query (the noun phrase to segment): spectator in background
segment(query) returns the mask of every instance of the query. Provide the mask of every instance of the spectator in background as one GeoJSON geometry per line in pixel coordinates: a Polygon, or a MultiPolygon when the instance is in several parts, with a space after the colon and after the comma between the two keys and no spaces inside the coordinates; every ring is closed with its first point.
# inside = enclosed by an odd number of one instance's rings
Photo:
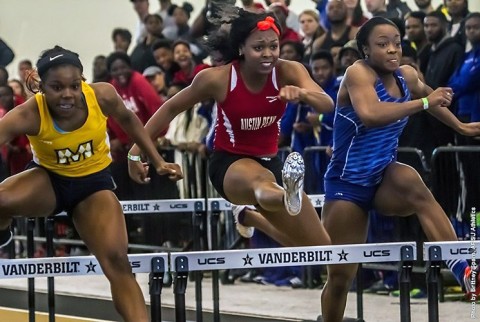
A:
{"type": "MultiPolygon", "coordinates": [[[[199,113],[199,109],[202,107],[202,103],[198,103],[179,114],[170,122],[169,127],[162,141],[162,146],[173,146],[177,148],[175,152],[175,162],[183,165],[183,168],[188,168],[184,165],[190,165],[194,166],[193,158],[204,141],[209,129],[209,121],[199,113]],[[189,152],[189,154],[184,154],[183,151],[189,152]]],[[[177,182],[179,189],[181,198],[194,198],[199,197],[199,194],[189,189],[183,183],[177,182]]],[[[168,98],[172,97],[186,86],[183,84],[173,84],[168,90],[168,98]]],[[[197,179],[188,176],[197,172],[191,171],[185,171],[184,182],[192,182],[197,179]]]]}
{"type": "Polygon", "coordinates": [[[4,66],[6,66],[14,60],[15,55],[12,49],[0,38],[0,66],[6,67],[4,66]]]}
{"type": "Polygon", "coordinates": [[[131,62],[132,68],[140,73],[144,72],[144,69],[150,66],[155,65],[155,61],[151,47],[153,43],[157,40],[164,39],[162,32],[163,28],[163,21],[160,15],[156,14],[148,14],[144,20],[147,32],[147,34],[144,40],[136,45],[130,55],[131,62]]]}
{"type": "MultiPolygon", "coordinates": [[[[305,50],[303,44],[300,42],[290,41],[286,41],[281,44],[280,49],[280,58],[282,59],[295,61],[300,62],[302,62],[305,50]]],[[[307,68],[308,70],[308,66],[306,66],[307,68]]]]}
{"type": "Polygon", "coordinates": [[[31,72],[33,68],[33,66],[31,60],[27,59],[22,59],[18,64],[18,75],[20,79],[24,85],[25,87],[27,77],[31,72]]]}
{"type": "MultiPolygon", "coordinates": [[[[347,22],[350,26],[359,27],[368,20],[368,17],[364,14],[361,3],[361,0],[343,0],[347,8],[347,22]]],[[[321,25],[328,31],[331,27],[327,17],[326,9],[329,1],[319,0],[311,0],[317,4],[317,11],[319,12],[321,25]]]]}
{"type": "Polygon", "coordinates": [[[392,18],[397,18],[403,20],[406,14],[411,11],[411,10],[406,3],[399,0],[389,0],[388,6],[386,3],[386,0],[364,0],[368,11],[371,13],[373,17],[382,17],[391,19],[392,18]]]}
{"type": "Polygon", "coordinates": [[[115,28],[112,33],[112,39],[114,46],[114,51],[118,51],[128,53],[128,50],[130,46],[132,40],[132,36],[129,30],[128,29],[120,28],[115,28]]]}
{"type": "MultiPolygon", "coordinates": [[[[27,164],[31,161],[32,157],[30,146],[28,139],[24,134],[15,138],[6,144],[6,150],[7,175],[13,175],[25,170],[27,164]]],[[[17,105],[15,102],[14,92],[12,88],[8,86],[0,86],[0,104],[7,112],[12,110],[17,105]]]]}
{"type": "Polygon", "coordinates": [[[466,51],[470,51],[471,47],[471,44],[467,42],[464,23],[465,23],[465,17],[469,14],[468,4],[468,0],[446,0],[445,2],[447,11],[450,18],[448,25],[448,34],[456,40],[466,51]]]}
{"type": "Polygon", "coordinates": [[[313,45],[314,51],[322,49],[325,50],[329,50],[334,58],[335,64],[338,65],[338,52],[348,41],[354,39],[358,29],[357,27],[349,26],[347,23],[347,9],[345,4],[343,1],[336,0],[332,1],[329,1],[326,8],[327,17],[331,27],[324,35],[318,38],[315,41],[313,45]]]}
{"type": "MultiPolygon", "coordinates": [[[[451,37],[447,33],[447,25],[448,23],[444,14],[438,11],[434,11],[426,15],[424,22],[424,27],[427,39],[430,43],[425,49],[428,53],[428,63],[420,61],[420,67],[425,66],[424,75],[425,83],[433,89],[446,86],[451,76],[460,64],[465,50],[451,37]]],[[[442,123],[428,113],[417,113],[409,117],[406,130],[405,129],[406,136],[402,136],[403,145],[418,148],[423,151],[428,162],[429,162],[433,151],[436,147],[446,145],[453,143],[454,135],[453,130],[442,123]]]]}
{"type": "Polygon", "coordinates": [[[103,55],[98,55],[94,58],[93,65],[93,78],[92,83],[101,82],[110,82],[111,78],[111,77],[108,70],[106,62],[106,57],[103,55]]]}
{"type": "Polygon", "coordinates": [[[147,35],[147,32],[144,21],[146,17],[149,13],[149,1],[147,0],[130,0],[133,4],[134,11],[137,13],[138,19],[134,34],[134,40],[135,44],[139,44],[144,41],[147,35]]]}
{"type": "Polygon", "coordinates": [[[417,6],[419,10],[425,14],[427,14],[435,10],[432,5],[432,0],[414,0],[414,1],[417,6]]]}
{"type": "Polygon", "coordinates": [[[448,26],[448,22],[445,16],[439,12],[435,11],[426,15],[424,22],[425,33],[429,42],[430,42],[428,63],[424,72],[426,84],[435,89],[436,88],[447,85],[449,79],[460,64],[462,60],[464,52],[464,48],[453,38],[449,35],[447,30],[448,26]]]}
{"type": "Polygon", "coordinates": [[[286,25],[297,33],[301,32],[300,31],[299,16],[293,11],[289,8],[291,3],[291,0],[270,0],[268,6],[269,6],[273,3],[279,3],[286,7],[287,8],[289,13],[288,14],[286,21],[286,25]]]}
{"type": "Polygon", "coordinates": [[[386,0],[365,0],[365,5],[367,9],[368,12],[374,17],[379,17],[390,18],[388,14],[386,4],[386,0]]]}
{"type": "Polygon", "coordinates": [[[342,0],[345,4],[347,11],[347,24],[354,27],[359,27],[365,23],[368,19],[364,14],[361,4],[361,0],[342,0]]]}
{"type": "Polygon", "coordinates": [[[175,4],[170,5],[167,12],[169,17],[173,18],[174,24],[173,26],[167,27],[164,28],[163,33],[165,36],[167,38],[174,41],[180,38],[190,40],[190,31],[189,20],[192,13],[194,9],[192,5],[188,2],[184,2],[181,7],[175,4]]]}
{"type": "Polygon", "coordinates": [[[273,13],[276,17],[279,23],[281,28],[280,43],[287,40],[297,41],[301,41],[301,37],[296,31],[289,27],[288,27],[286,22],[289,14],[289,10],[288,7],[280,2],[274,2],[268,6],[268,11],[273,13]]]}
{"type": "Polygon", "coordinates": [[[343,76],[347,68],[353,64],[356,60],[361,59],[361,54],[358,49],[357,42],[355,39],[346,43],[340,50],[338,56],[338,60],[339,64],[337,68],[336,68],[338,77],[342,77],[343,76]]]}
{"type": "Polygon", "coordinates": [[[265,7],[260,3],[258,2],[254,2],[254,0],[241,0],[243,9],[247,11],[253,12],[256,13],[260,13],[265,11],[265,7]]]}
{"type": "MultiPolygon", "coordinates": [[[[129,56],[125,53],[121,52],[114,52],[107,57],[107,68],[112,78],[111,83],[117,91],[123,102],[128,109],[137,115],[137,116],[144,125],[146,122],[163,103],[161,99],[145,78],[138,71],[133,70],[129,56]]],[[[132,142],[130,138],[115,121],[108,119],[108,126],[110,133],[110,148],[113,160],[112,167],[112,173],[116,182],[118,183],[117,195],[120,200],[134,199],[138,194],[133,187],[132,183],[128,176],[127,157],[128,150],[131,146],[132,142]]]]}
{"type": "MultiPolygon", "coordinates": [[[[457,105],[456,115],[462,122],[475,122],[480,121],[480,19],[480,12],[473,12],[468,14],[464,22],[466,39],[472,44],[472,49],[465,54],[462,63],[450,79],[448,85],[451,86],[454,94],[453,98],[457,105]]],[[[470,223],[470,210],[474,207],[478,207],[478,197],[480,194],[480,186],[478,183],[479,172],[478,163],[478,157],[472,158],[473,154],[459,154],[459,165],[465,173],[464,180],[464,185],[460,183],[460,191],[459,196],[462,198],[459,203],[464,208],[460,210],[464,222],[470,223]]],[[[469,137],[465,137],[457,135],[455,143],[458,145],[473,145],[478,146],[480,141],[469,137]]]]}
{"type": "Polygon", "coordinates": [[[411,44],[407,43],[402,43],[402,57],[400,63],[400,65],[408,65],[412,67],[417,71],[419,80],[423,81],[424,83],[424,78],[423,74],[420,70],[418,62],[418,57],[417,52],[413,46],[411,44]]]}
{"type": "Polygon", "coordinates": [[[178,40],[172,45],[173,53],[173,61],[179,66],[179,70],[174,74],[173,82],[177,84],[184,84],[188,86],[192,81],[195,76],[202,70],[210,67],[210,65],[202,63],[197,64],[194,59],[192,52],[190,48],[190,43],[184,40],[178,40]]]}
{"type": "MultiPolygon", "coordinates": [[[[115,192],[119,200],[142,200],[173,199],[178,198],[178,190],[176,184],[163,177],[158,175],[150,168],[148,174],[150,181],[148,185],[141,185],[131,180],[128,175],[127,153],[132,144],[131,140],[115,121],[108,119],[108,126],[110,133],[110,147],[113,160],[111,168],[113,177],[119,186],[115,192]]],[[[128,55],[120,52],[114,52],[107,59],[107,67],[112,77],[112,83],[127,108],[137,115],[143,125],[164,102],[148,82],[143,75],[132,69],[131,63],[128,55]]],[[[171,239],[170,234],[165,234],[165,227],[171,219],[155,218],[147,215],[142,218],[135,218],[127,215],[126,221],[131,243],[147,243],[161,246],[165,239],[171,239]],[[145,233],[138,235],[138,230],[145,233]]],[[[166,160],[171,157],[167,155],[163,155],[166,160]]],[[[164,136],[166,130],[159,135],[164,136]]]]}
{"type": "Polygon", "coordinates": [[[164,100],[166,100],[167,92],[168,89],[165,84],[165,75],[161,68],[157,66],[149,66],[144,70],[143,75],[151,85],[160,97],[164,100]]]}
{"type": "MultiPolygon", "coordinates": [[[[310,66],[313,78],[317,84],[321,86],[332,99],[335,104],[339,85],[339,84],[335,70],[335,66],[334,59],[330,52],[330,51],[321,50],[313,54],[311,58],[310,66]]],[[[314,127],[318,127],[319,136],[317,145],[332,147],[332,133],[334,112],[325,113],[319,114],[312,110],[307,117],[309,121],[314,127]]]]}
{"type": "Polygon", "coordinates": [[[155,61],[157,65],[161,67],[164,73],[166,86],[168,87],[172,84],[175,73],[179,70],[179,66],[174,62],[173,56],[172,41],[165,39],[161,39],[155,41],[152,45],[152,50],[155,61]]]}
{"type": "Polygon", "coordinates": [[[396,18],[402,20],[403,22],[405,15],[412,11],[406,3],[400,0],[388,0],[388,3],[386,7],[388,13],[388,17],[392,18],[396,18]]]}
{"type": "MultiPolygon", "coordinates": [[[[159,9],[157,13],[162,17],[164,26],[164,29],[167,29],[174,34],[176,33],[176,25],[173,16],[169,15],[168,12],[171,8],[172,4],[171,0],[159,0],[159,9]]],[[[171,35],[164,33],[164,36],[169,39],[171,39],[171,35]]]]}
{"type": "Polygon", "coordinates": [[[303,36],[302,42],[304,46],[305,50],[303,61],[304,63],[308,64],[310,60],[310,57],[313,52],[313,44],[316,39],[325,34],[325,30],[323,28],[320,24],[319,17],[318,13],[313,10],[307,9],[302,12],[299,16],[300,27],[301,29],[301,33],[303,36]]]}
{"type": "MultiPolygon", "coordinates": [[[[419,65],[420,61],[426,64],[428,61],[429,50],[428,49],[428,40],[425,32],[424,25],[425,13],[421,11],[413,11],[406,15],[404,25],[405,23],[405,32],[406,38],[410,43],[413,48],[416,52],[417,59],[417,63],[421,71],[422,67],[419,65]]],[[[425,70],[427,66],[424,66],[423,70],[425,70]]]]}
{"type": "Polygon", "coordinates": [[[27,100],[28,98],[27,92],[24,86],[20,80],[16,79],[12,79],[8,81],[8,85],[13,89],[14,95],[14,106],[21,104],[27,100]]]}
{"type": "Polygon", "coordinates": [[[462,63],[449,80],[448,84],[452,89],[454,93],[453,101],[457,103],[457,115],[463,122],[473,122],[480,121],[480,37],[480,12],[472,12],[465,18],[465,30],[466,36],[472,45],[472,49],[464,55],[462,63]]]}

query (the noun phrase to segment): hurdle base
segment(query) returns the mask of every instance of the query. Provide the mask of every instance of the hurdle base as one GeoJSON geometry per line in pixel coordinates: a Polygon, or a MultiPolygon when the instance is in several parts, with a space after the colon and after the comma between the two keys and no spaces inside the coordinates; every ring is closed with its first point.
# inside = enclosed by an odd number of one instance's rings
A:
{"type": "MultiPolygon", "coordinates": [[[[344,317],[343,322],[364,322],[366,321],[362,319],[354,318],[344,317]]],[[[316,321],[318,322],[322,322],[324,321],[322,316],[320,315],[318,316],[316,321]]]]}

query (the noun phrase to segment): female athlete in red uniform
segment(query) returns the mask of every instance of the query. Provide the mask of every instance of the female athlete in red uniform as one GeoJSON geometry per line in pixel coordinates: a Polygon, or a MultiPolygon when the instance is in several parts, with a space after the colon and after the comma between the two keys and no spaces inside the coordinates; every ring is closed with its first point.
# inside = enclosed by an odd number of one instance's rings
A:
{"type": "MultiPolygon", "coordinates": [[[[212,184],[223,197],[234,204],[255,206],[259,212],[244,213],[243,224],[256,227],[286,246],[321,245],[330,244],[330,239],[323,227],[316,211],[303,191],[303,161],[298,153],[288,157],[282,170],[282,163],[277,156],[277,144],[279,133],[279,122],[285,110],[286,102],[301,100],[314,107],[321,113],[332,112],[333,101],[311,78],[301,63],[279,59],[279,41],[280,27],[273,17],[266,14],[256,14],[239,9],[238,14],[231,22],[231,29],[228,39],[233,55],[225,60],[231,63],[201,71],[194,79],[192,84],[166,102],[147,123],[146,128],[152,138],[156,138],[175,116],[198,102],[214,99],[218,107],[209,172],[212,184]]],[[[142,182],[147,178],[142,163],[130,160],[130,175],[136,182],[142,182]]],[[[129,153],[134,156],[140,155],[140,149],[134,145],[129,153]]]]}

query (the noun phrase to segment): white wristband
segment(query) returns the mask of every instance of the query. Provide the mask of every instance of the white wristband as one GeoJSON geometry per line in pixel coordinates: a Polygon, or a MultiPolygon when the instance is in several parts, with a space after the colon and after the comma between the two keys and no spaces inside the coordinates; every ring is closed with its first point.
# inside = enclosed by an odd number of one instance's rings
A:
{"type": "Polygon", "coordinates": [[[423,105],[423,109],[426,110],[429,108],[429,102],[427,98],[426,97],[422,97],[424,98],[421,98],[423,105]]]}
{"type": "Polygon", "coordinates": [[[140,162],[142,161],[140,156],[134,155],[130,155],[132,154],[128,153],[127,156],[128,159],[135,162],[140,162]]]}

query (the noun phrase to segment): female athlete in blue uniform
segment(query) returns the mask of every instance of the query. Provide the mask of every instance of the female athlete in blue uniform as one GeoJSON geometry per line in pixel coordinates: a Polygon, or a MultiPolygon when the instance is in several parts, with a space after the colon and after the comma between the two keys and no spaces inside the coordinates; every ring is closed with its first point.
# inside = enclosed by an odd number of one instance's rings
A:
{"type": "MultiPolygon", "coordinates": [[[[457,238],[448,218],[416,171],[411,167],[396,161],[398,139],[407,121],[408,116],[418,112],[429,113],[461,134],[469,136],[480,136],[480,123],[461,123],[448,109],[453,94],[451,88],[438,88],[434,90],[419,80],[417,72],[410,66],[400,66],[401,52],[401,35],[395,24],[388,19],[375,17],[363,25],[357,35],[358,46],[364,57],[348,68],[339,90],[335,117],[333,155],[325,176],[325,204],[322,211],[322,219],[334,245],[364,243],[367,237],[368,223],[368,211],[372,208],[385,215],[406,216],[417,214],[422,227],[430,241],[453,241],[457,238]]],[[[322,294],[322,305],[323,321],[334,322],[342,321],[348,292],[357,270],[357,264],[328,266],[328,279],[322,294]]],[[[462,285],[466,285],[467,292],[474,292],[463,281],[470,278],[470,268],[466,261],[448,261],[447,264],[462,285]]]]}

